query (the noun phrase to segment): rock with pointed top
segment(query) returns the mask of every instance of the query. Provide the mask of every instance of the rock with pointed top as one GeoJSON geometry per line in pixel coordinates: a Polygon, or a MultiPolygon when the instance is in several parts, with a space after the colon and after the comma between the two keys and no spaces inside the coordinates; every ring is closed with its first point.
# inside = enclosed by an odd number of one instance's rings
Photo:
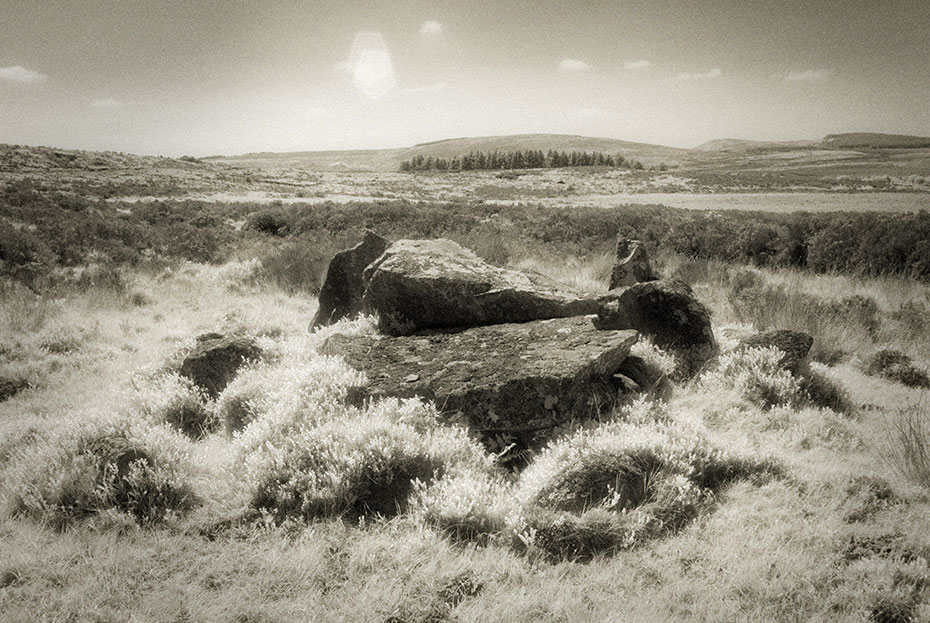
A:
{"type": "Polygon", "coordinates": [[[610,282],[610,289],[629,286],[639,283],[657,280],[659,277],[652,268],[644,245],[640,240],[621,238],[616,243],[616,261],[612,271],[610,282]]]}
{"type": "Polygon", "coordinates": [[[343,318],[349,317],[364,311],[363,297],[365,286],[363,278],[364,269],[381,255],[390,245],[389,241],[370,230],[366,230],[363,240],[356,246],[335,254],[329,264],[325,280],[320,291],[318,309],[310,325],[310,329],[331,324],[343,318]]]}

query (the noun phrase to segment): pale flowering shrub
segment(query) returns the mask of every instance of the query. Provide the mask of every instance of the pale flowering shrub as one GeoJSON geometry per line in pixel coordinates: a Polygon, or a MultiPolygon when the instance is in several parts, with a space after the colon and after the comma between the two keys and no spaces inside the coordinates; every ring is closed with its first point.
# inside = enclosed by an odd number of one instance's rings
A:
{"type": "Polygon", "coordinates": [[[746,454],[713,446],[696,430],[667,418],[658,418],[653,415],[631,421],[617,421],[592,430],[585,430],[550,444],[520,476],[514,496],[522,511],[511,524],[518,546],[530,550],[535,549],[552,558],[587,559],[599,553],[633,546],[651,538],[680,529],[712,501],[715,492],[737,478],[778,475],[780,468],[772,460],[758,460],[746,454]]]}
{"type": "Polygon", "coordinates": [[[641,358],[655,375],[660,375],[666,377],[670,377],[677,369],[679,365],[679,361],[675,355],[664,350],[655,345],[648,337],[641,336],[639,340],[630,348],[630,355],[641,358]]]}
{"type": "Polygon", "coordinates": [[[254,365],[243,370],[224,390],[217,399],[216,411],[230,436],[239,435],[238,444],[244,447],[262,443],[273,437],[286,434],[293,427],[302,423],[311,424],[331,419],[346,411],[345,403],[350,389],[364,385],[364,375],[345,364],[341,359],[314,354],[303,361],[285,354],[278,363],[254,365]]]}
{"type": "Polygon", "coordinates": [[[291,518],[307,520],[332,516],[360,517],[377,515],[389,517],[406,509],[410,498],[417,488],[471,470],[491,467],[490,457],[462,428],[440,424],[435,410],[415,400],[387,400],[364,411],[345,409],[340,417],[314,422],[304,420],[291,427],[287,434],[266,436],[261,443],[244,444],[240,457],[246,480],[255,489],[250,506],[278,521],[291,518]]]}
{"type": "Polygon", "coordinates": [[[242,288],[254,285],[258,282],[262,269],[262,262],[256,258],[240,261],[231,261],[217,268],[213,274],[213,278],[216,283],[230,290],[235,291],[241,290],[242,288]]]}
{"type": "Polygon", "coordinates": [[[218,428],[219,422],[212,405],[202,390],[186,377],[173,373],[168,373],[139,380],[135,383],[135,392],[130,401],[131,411],[140,415],[153,424],[166,424],[193,439],[201,439],[218,428]]]}
{"type": "Polygon", "coordinates": [[[785,405],[794,406],[802,404],[806,397],[800,380],[779,364],[783,353],[775,347],[753,347],[727,353],[720,356],[717,368],[701,376],[698,382],[699,386],[711,392],[723,388],[733,389],[744,399],[764,409],[785,405]]]}
{"type": "Polygon", "coordinates": [[[15,514],[24,514],[61,528],[77,520],[101,513],[120,513],[143,525],[158,523],[178,516],[198,503],[191,484],[196,478],[191,443],[165,426],[118,416],[93,415],[82,418],[47,437],[44,441],[15,457],[4,476],[12,485],[9,492],[10,511],[15,514]]]}
{"type": "Polygon", "coordinates": [[[412,511],[428,524],[437,528],[455,541],[470,541],[485,543],[495,534],[501,533],[506,527],[508,515],[515,511],[510,494],[510,488],[497,474],[473,470],[459,470],[459,473],[449,475],[430,485],[418,481],[411,504],[412,511]]]}

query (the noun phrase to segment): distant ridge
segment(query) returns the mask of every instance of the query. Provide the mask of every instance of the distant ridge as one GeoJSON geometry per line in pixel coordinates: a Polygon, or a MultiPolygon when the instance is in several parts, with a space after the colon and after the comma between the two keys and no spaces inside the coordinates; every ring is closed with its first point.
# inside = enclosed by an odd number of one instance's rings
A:
{"type": "Polygon", "coordinates": [[[779,141],[777,142],[726,138],[708,141],[692,148],[697,151],[710,152],[738,152],[784,150],[792,149],[818,147],[821,142],[812,140],[779,141]]]}
{"type": "Polygon", "coordinates": [[[827,135],[822,142],[822,147],[835,148],[930,148],[930,137],[922,137],[905,135],[874,133],[845,133],[827,135]]]}
{"type": "Polygon", "coordinates": [[[332,170],[338,163],[342,169],[379,171],[398,170],[402,161],[421,155],[425,158],[451,158],[465,155],[471,152],[511,152],[519,150],[543,150],[601,152],[620,155],[647,163],[675,162],[687,156],[691,151],[687,149],[605,138],[557,134],[521,134],[515,135],[452,138],[420,143],[410,147],[376,150],[360,150],[272,153],[256,153],[227,157],[210,157],[208,161],[244,166],[297,167],[318,170],[332,170]]]}

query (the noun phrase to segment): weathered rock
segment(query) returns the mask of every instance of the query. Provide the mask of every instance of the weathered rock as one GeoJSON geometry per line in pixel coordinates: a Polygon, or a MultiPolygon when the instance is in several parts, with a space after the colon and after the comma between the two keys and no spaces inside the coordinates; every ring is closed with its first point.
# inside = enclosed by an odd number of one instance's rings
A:
{"type": "Polygon", "coordinates": [[[227,337],[217,333],[208,333],[197,337],[197,344],[184,359],[180,368],[180,374],[189,378],[192,382],[200,387],[212,398],[216,398],[234,377],[241,366],[248,361],[257,359],[261,356],[262,350],[252,339],[240,337],[227,337]]]}
{"type": "Polygon", "coordinates": [[[631,355],[627,357],[619,367],[615,375],[619,380],[628,393],[648,393],[653,399],[667,400],[671,397],[672,389],[671,383],[663,372],[648,364],[643,358],[631,355]]]}
{"type": "Polygon", "coordinates": [[[610,290],[633,285],[637,283],[652,281],[660,279],[651,266],[644,244],[638,240],[619,238],[616,245],[616,261],[612,271],[610,282],[610,290]]]}
{"type": "Polygon", "coordinates": [[[593,417],[616,403],[617,391],[613,376],[623,363],[637,338],[636,331],[597,331],[586,316],[472,328],[453,333],[397,337],[334,335],[325,342],[321,351],[326,354],[343,356],[348,364],[366,374],[369,385],[351,392],[353,402],[386,396],[405,397],[418,396],[432,401],[445,413],[460,413],[491,449],[498,451],[514,443],[518,450],[533,447],[551,436],[554,430],[569,421],[593,417]]]}
{"type": "Polygon", "coordinates": [[[674,352],[680,359],[679,377],[687,378],[693,375],[703,364],[717,353],[717,345],[712,330],[709,312],[696,298],[690,287],[683,282],[675,280],[660,280],[636,284],[632,286],[611,291],[599,299],[600,305],[594,325],[600,329],[634,329],[650,337],[657,346],[674,352]]]}
{"type": "Polygon", "coordinates": [[[30,388],[30,383],[25,379],[17,377],[9,378],[0,377],[0,403],[14,396],[21,391],[30,388]]]}
{"type": "Polygon", "coordinates": [[[318,310],[311,322],[310,327],[324,326],[364,311],[363,298],[365,287],[363,276],[364,269],[381,255],[391,245],[388,240],[367,229],[363,239],[357,246],[335,254],[329,264],[325,280],[320,291],[318,310]]]}
{"type": "Polygon", "coordinates": [[[813,337],[807,333],[788,330],[771,330],[748,337],[740,342],[736,349],[743,349],[755,347],[774,347],[781,351],[783,355],[779,362],[782,367],[796,375],[802,371],[806,363],[806,358],[813,344],[813,337]]]}
{"type": "Polygon", "coordinates": [[[390,335],[406,335],[422,329],[452,328],[526,322],[539,319],[576,316],[596,313],[597,302],[556,284],[544,276],[500,268],[486,263],[470,251],[449,240],[401,240],[392,244],[379,259],[364,270],[367,287],[365,301],[379,316],[379,330],[390,335]]]}

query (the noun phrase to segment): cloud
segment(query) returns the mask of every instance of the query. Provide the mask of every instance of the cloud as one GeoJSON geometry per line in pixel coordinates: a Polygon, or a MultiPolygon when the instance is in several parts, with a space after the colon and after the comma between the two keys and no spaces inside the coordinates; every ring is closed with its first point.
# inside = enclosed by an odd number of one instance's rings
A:
{"type": "Polygon", "coordinates": [[[419,33],[424,36],[438,36],[442,34],[444,29],[443,25],[437,21],[429,20],[424,22],[420,27],[419,33]]]}
{"type": "Polygon", "coordinates": [[[681,81],[689,81],[707,79],[714,79],[719,77],[722,75],[722,71],[718,68],[713,68],[707,72],[701,73],[690,73],[686,72],[678,74],[677,79],[681,81]]]}
{"type": "Polygon", "coordinates": [[[604,111],[599,108],[584,108],[576,111],[576,115],[582,117],[598,117],[603,115],[604,111]]]}
{"type": "Polygon", "coordinates": [[[559,64],[559,69],[563,71],[583,71],[589,69],[590,67],[587,63],[581,60],[565,58],[559,64]]]}
{"type": "Polygon", "coordinates": [[[47,75],[18,66],[13,66],[0,68],[0,80],[22,83],[33,83],[45,81],[47,75]]]}
{"type": "Polygon", "coordinates": [[[625,69],[630,70],[638,70],[648,68],[650,65],[650,61],[643,59],[639,60],[625,62],[624,65],[625,69]]]}
{"type": "Polygon", "coordinates": [[[823,81],[828,79],[832,73],[828,70],[824,69],[809,69],[801,71],[790,71],[785,74],[777,74],[774,76],[788,82],[802,82],[823,81]]]}
{"type": "Polygon", "coordinates": [[[89,102],[89,106],[93,107],[98,108],[110,109],[119,108],[126,104],[122,101],[111,98],[107,98],[105,99],[96,99],[89,102]]]}

